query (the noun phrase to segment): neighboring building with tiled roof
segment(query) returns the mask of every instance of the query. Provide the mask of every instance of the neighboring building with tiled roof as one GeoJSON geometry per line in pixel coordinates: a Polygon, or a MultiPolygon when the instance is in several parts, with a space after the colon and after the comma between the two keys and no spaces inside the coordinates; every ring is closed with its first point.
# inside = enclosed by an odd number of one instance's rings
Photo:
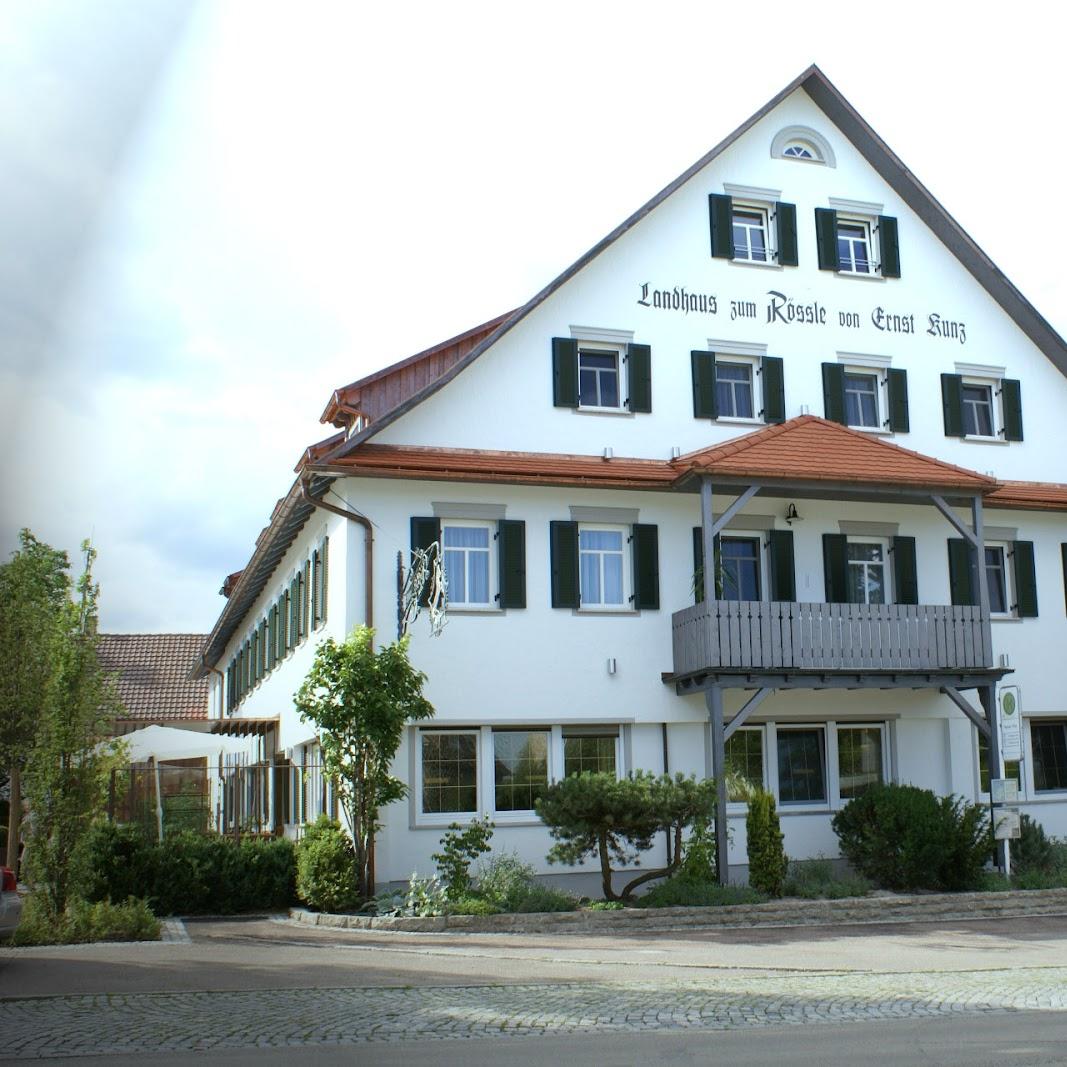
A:
{"type": "Polygon", "coordinates": [[[191,678],[190,674],[207,635],[186,633],[158,634],[121,634],[101,633],[99,637],[98,654],[101,665],[115,676],[118,694],[124,709],[119,721],[148,725],[180,721],[207,719],[209,687],[207,678],[191,678]]]}
{"type": "MultiPolygon", "coordinates": [[[[225,579],[226,601],[196,660],[226,730],[253,722],[278,744],[274,764],[290,762],[289,788],[271,791],[272,821],[296,826],[331,806],[314,733],[292,706],[320,643],[369,623],[379,644],[394,639],[418,598],[405,583],[421,550],[443,560],[448,626],[432,636],[424,616],[408,627],[412,660],[425,675],[436,718],[406,731],[394,771],[410,787],[407,801],[385,807],[375,857],[380,882],[433,872],[432,852],[446,826],[488,813],[501,843],[546,873],[549,838],[535,807],[547,785],[578,771],[741,774],[776,797],[790,857],[837,855],[832,815],[874,782],[905,781],[986,804],[1001,693],[1012,683],[1022,728],[1003,737],[1025,810],[1054,835],[1067,835],[1067,699],[1059,665],[1067,644],[1067,345],[818,70],[811,68],[520,308],[334,391],[321,418],[340,432],[307,448],[243,569],[225,579]]],[[[720,872],[747,864],[743,806],[719,803],[720,872]]],[[[641,868],[667,859],[659,841],[641,868]]],[[[597,888],[558,866],[585,893],[597,888]]]]}

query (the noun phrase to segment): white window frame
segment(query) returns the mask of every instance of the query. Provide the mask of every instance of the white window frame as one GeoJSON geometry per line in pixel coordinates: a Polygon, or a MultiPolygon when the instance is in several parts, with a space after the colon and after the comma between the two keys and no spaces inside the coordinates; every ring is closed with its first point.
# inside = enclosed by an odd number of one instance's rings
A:
{"type": "MultiPolygon", "coordinates": [[[[628,413],[625,403],[628,396],[628,381],[626,359],[626,346],[602,341],[578,339],[578,365],[579,397],[578,410],[587,412],[628,413]],[[581,394],[582,357],[585,353],[614,356],[619,401],[617,405],[589,404],[582,403],[581,394]]],[[[598,374],[598,393],[599,391],[599,372],[598,374]]]]}
{"type": "Polygon", "coordinates": [[[716,417],[716,422],[763,425],[763,420],[758,413],[763,409],[762,396],[762,381],[760,373],[761,365],[760,360],[755,357],[715,352],[715,374],[716,402],[718,406],[718,372],[720,366],[742,366],[748,368],[753,416],[743,416],[732,414],[723,414],[720,410],[716,417]]]}
{"type": "MultiPolygon", "coordinates": [[[[1014,586],[1014,568],[1010,563],[1011,546],[1009,542],[998,540],[984,541],[984,550],[999,550],[1003,577],[1004,605],[1004,611],[994,611],[990,608],[991,618],[1004,619],[1016,617],[1016,613],[1013,609],[1013,605],[1017,602],[1016,592],[1014,586]]],[[[982,565],[985,570],[988,590],[989,577],[987,564],[983,554],[982,565]]]]}
{"type": "MultiPolygon", "coordinates": [[[[1018,791],[1020,800],[1031,799],[1052,793],[1058,794],[1064,791],[1043,791],[1039,795],[1033,787],[1032,752],[1029,729],[1029,719],[1024,718],[1020,725],[1022,732],[1022,756],[1018,762],[1018,791]]],[[[973,744],[974,793],[976,803],[990,804],[990,792],[982,788],[981,777],[981,752],[980,737],[976,728],[972,730],[973,744]]],[[[990,780],[996,777],[990,765],[990,780]]]]}
{"type": "MultiPolygon", "coordinates": [[[[774,220],[775,205],[770,202],[739,198],[733,198],[731,208],[731,238],[734,248],[733,262],[759,266],[776,266],[778,262],[777,235],[776,227],[772,224],[774,220]],[[759,222],[757,226],[744,226],[747,231],[758,229],[763,235],[765,258],[761,259],[755,258],[749,254],[741,255],[734,237],[735,216],[740,213],[758,216],[759,222]]],[[[746,252],[751,250],[751,236],[749,232],[749,247],[746,252]]]]}
{"type": "Polygon", "coordinates": [[[457,822],[464,823],[477,819],[485,808],[482,769],[484,765],[482,729],[478,727],[453,727],[414,729],[414,751],[415,810],[417,823],[436,826],[457,822]],[[475,776],[476,798],[475,810],[471,812],[425,812],[423,805],[423,756],[422,739],[424,735],[456,735],[456,733],[475,737],[475,776]]]}
{"type": "Polygon", "coordinates": [[[1023,797],[1024,779],[1028,791],[1025,796],[1031,800],[1048,800],[1061,801],[1067,794],[1067,788],[1036,790],[1036,760],[1033,754],[1033,742],[1031,730],[1034,725],[1058,724],[1063,725],[1067,719],[1067,715],[1056,713],[1056,714],[1028,717],[1023,720],[1024,736],[1023,758],[1020,762],[1020,796],[1023,797]]]}
{"type": "Polygon", "coordinates": [[[445,544],[445,530],[450,527],[455,528],[478,528],[487,530],[488,542],[488,576],[487,585],[488,599],[485,603],[453,600],[451,588],[448,591],[448,605],[450,610],[480,613],[500,611],[499,600],[499,591],[497,522],[479,519],[442,518],[440,521],[441,535],[442,567],[444,563],[444,555],[449,551],[461,551],[468,555],[472,551],[482,551],[466,549],[448,549],[445,544]]]}
{"type": "MultiPolygon", "coordinates": [[[[846,573],[850,574],[849,568],[853,566],[863,566],[865,570],[869,565],[867,561],[854,562],[848,558],[847,546],[865,544],[877,544],[882,550],[883,586],[884,598],[881,604],[888,605],[893,603],[894,577],[891,564],[892,556],[890,552],[891,542],[889,538],[873,535],[848,534],[846,538],[846,573]]],[[[849,602],[856,603],[871,604],[869,600],[849,602]]],[[[851,593],[851,581],[848,587],[851,593]]]]}
{"type": "MultiPolygon", "coordinates": [[[[618,612],[633,612],[633,577],[632,530],[630,526],[612,523],[578,522],[578,571],[579,611],[599,613],[618,612]],[[617,532],[621,534],[622,600],[619,604],[604,603],[603,598],[600,602],[588,603],[582,593],[582,551],[581,540],[582,532],[617,532]]],[[[603,596],[603,565],[601,561],[601,593],[603,596]]]]}
{"type": "Polygon", "coordinates": [[[547,733],[546,778],[548,786],[557,781],[562,772],[562,740],[560,728],[540,725],[499,723],[482,729],[487,736],[488,758],[483,762],[486,768],[487,808],[492,814],[494,821],[501,823],[539,821],[534,809],[496,810],[495,754],[496,734],[501,733],[547,733]]]}
{"type": "Polygon", "coordinates": [[[567,740],[589,736],[602,737],[612,736],[614,743],[615,772],[617,780],[624,776],[621,774],[622,760],[621,727],[614,724],[605,724],[601,730],[592,726],[584,727],[579,731],[569,732],[569,727],[553,727],[552,745],[556,744],[556,735],[558,730],[558,755],[555,764],[558,768],[558,777],[551,778],[552,783],[564,779],[566,775],[566,760],[565,749],[567,740]]]}
{"type": "Polygon", "coordinates": [[[961,382],[961,417],[966,425],[966,412],[969,403],[962,395],[962,390],[968,387],[989,389],[989,399],[991,431],[988,435],[984,434],[965,432],[965,439],[981,441],[1002,441],[1003,417],[1001,401],[1000,379],[996,378],[967,375],[963,375],[961,382]]]}
{"type": "Polygon", "coordinates": [[[848,377],[860,377],[874,380],[875,421],[873,425],[869,425],[847,421],[847,425],[851,428],[870,433],[887,433],[886,420],[888,409],[888,378],[887,371],[869,367],[864,367],[846,364],[843,368],[843,374],[845,378],[845,414],[848,421],[848,377]]]}
{"type": "MultiPolygon", "coordinates": [[[[768,738],[774,731],[765,724],[747,724],[740,727],[731,737],[747,732],[760,734],[761,740],[761,779],[760,786],[768,792],[768,738]]],[[[730,813],[747,811],[747,800],[733,801],[728,798],[727,809],[730,813]]]]}
{"type": "Polygon", "coordinates": [[[836,721],[828,722],[828,739],[832,734],[833,765],[829,775],[830,779],[831,806],[834,810],[838,810],[848,804],[852,798],[845,798],[841,795],[840,774],[840,754],[839,741],[841,731],[865,729],[877,729],[880,734],[881,780],[883,784],[890,781],[889,725],[884,721],[836,721]]]}
{"type": "MultiPolygon", "coordinates": [[[[876,241],[876,226],[872,217],[838,211],[837,216],[838,242],[838,254],[839,264],[837,273],[853,277],[881,277],[880,263],[876,241]],[[863,271],[841,265],[840,257],[841,225],[858,227],[863,230],[870,270],[863,271]]],[[[851,260],[854,264],[856,259],[854,246],[850,244],[851,260]]]]}

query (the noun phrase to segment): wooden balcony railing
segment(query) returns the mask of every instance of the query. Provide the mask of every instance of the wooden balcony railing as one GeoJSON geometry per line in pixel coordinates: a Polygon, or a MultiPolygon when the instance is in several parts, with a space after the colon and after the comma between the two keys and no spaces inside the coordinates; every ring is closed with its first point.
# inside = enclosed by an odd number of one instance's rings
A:
{"type": "Polygon", "coordinates": [[[992,667],[991,631],[988,618],[983,618],[978,607],[927,605],[888,605],[720,601],[688,607],[673,614],[673,652],[675,677],[711,670],[969,670],[992,667]]]}

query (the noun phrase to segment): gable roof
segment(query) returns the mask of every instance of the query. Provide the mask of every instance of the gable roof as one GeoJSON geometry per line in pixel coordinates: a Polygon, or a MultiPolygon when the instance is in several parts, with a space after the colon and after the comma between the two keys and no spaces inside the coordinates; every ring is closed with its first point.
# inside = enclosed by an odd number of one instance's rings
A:
{"type": "Polygon", "coordinates": [[[688,473],[812,483],[828,482],[861,485],[956,489],[987,493],[997,485],[996,479],[899,446],[871,435],[810,414],[803,415],[674,459],[671,465],[688,473]]]}
{"type": "Polygon", "coordinates": [[[990,494],[986,498],[986,505],[1006,509],[1067,511],[1067,484],[1059,483],[1045,483],[1029,481],[1004,481],[990,494]]]}
{"type": "Polygon", "coordinates": [[[202,720],[207,718],[208,678],[190,679],[189,674],[206,638],[204,634],[177,633],[161,634],[103,634],[99,635],[98,656],[101,667],[114,674],[118,694],[124,706],[123,721],[152,722],[202,720]]]}
{"type": "MultiPolygon", "coordinates": [[[[374,417],[370,425],[341,444],[328,458],[339,459],[351,454],[362,444],[451,381],[537,307],[716,158],[796,90],[802,88],[887,183],[945,245],[1014,322],[1066,377],[1067,373],[1067,344],[928,190],[881,139],[814,63],[717,145],[617,227],[518,310],[459,336],[468,338],[487,328],[491,332],[440,374],[403,399],[374,417]]],[[[425,357],[432,349],[377,373],[388,374],[425,357]]],[[[350,390],[377,377],[372,375],[344,388],[350,390]]]]}

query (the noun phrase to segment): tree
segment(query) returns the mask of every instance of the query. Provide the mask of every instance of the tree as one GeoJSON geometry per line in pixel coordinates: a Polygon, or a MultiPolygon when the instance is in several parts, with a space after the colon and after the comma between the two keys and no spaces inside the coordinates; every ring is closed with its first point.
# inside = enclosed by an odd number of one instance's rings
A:
{"type": "Polygon", "coordinates": [[[73,860],[77,846],[104,809],[111,771],[124,760],[124,745],[108,737],[119,706],[113,683],[97,659],[97,602],[100,588],[91,579],[95,551],[84,541],[85,569],[77,584],[77,602],[64,598],[51,673],[46,684],[35,741],[25,767],[26,792],[30,808],[27,877],[52,919],[60,919],[66,908],[75,878],[73,860]]]}
{"type": "Polygon", "coordinates": [[[715,803],[715,780],[700,781],[679,774],[656,776],[643,771],[618,780],[613,773],[586,773],[569,777],[549,787],[538,801],[535,809],[556,842],[548,854],[549,863],[579,864],[594,856],[599,859],[604,896],[606,900],[628,899],[640,884],[675,873],[681,863],[683,830],[699,820],[711,820],[715,803]],[[674,838],[673,861],[665,867],[649,870],[629,881],[619,895],[614,892],[612,861],[620,866],[634,861],[652,845],[655,834],[666,831],[674,838]]]}
{"type": "Polygon", "coordinates": [[[19,534],[20,546],[8,563],[0,565],[0,764],[7,772],[10,798],[5,865],[17,872],[22,810],[22,777],[43,713],[44,700],[54,668],[64,608],[69,601],[69,563],[65,552],[55,550],[37,539],[27,528],[19,534]]]}
{"type": "Polygon", "coordinates": [[[355,855],[355,882],[362,900],[373,896],[372,852],[380,808],[407,795],[407,785],[389,772],[407,723],[432,717],[434,709],[421,693],[426,677],[408,662],[408,637],[374,652],[372,629],[358,626],[346,641],[340,644],[329,638],[318,646],[312,667],[294,699],[302,719],[316,724],[326,774],[335,780],[351,832],[355,855]]]}
{"type": "Polygon", "coordinates": [[[764,790],[755,790],[749,798],[746,821],[747,847],[749,863],[749,883],[752,887],[773,897],[782,897],[788,862],[783,845],[784,840],[773,796],[764,790]]]}

